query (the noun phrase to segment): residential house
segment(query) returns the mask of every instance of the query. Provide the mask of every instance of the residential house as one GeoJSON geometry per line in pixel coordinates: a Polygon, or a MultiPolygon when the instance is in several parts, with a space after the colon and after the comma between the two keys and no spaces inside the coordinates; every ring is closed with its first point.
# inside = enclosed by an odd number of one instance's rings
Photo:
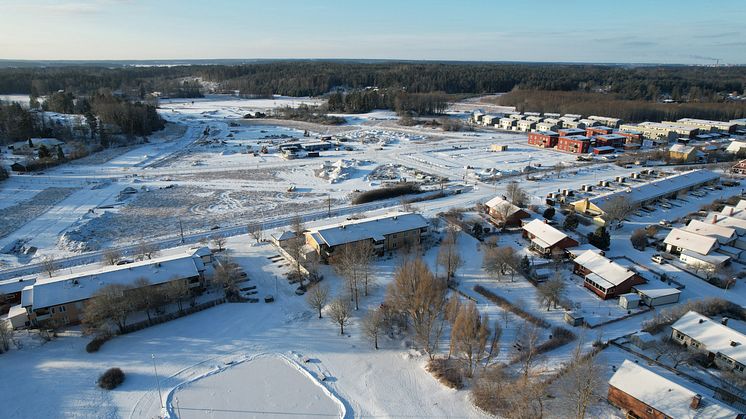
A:
{"type": "Polygon", "coordinates": [[[728,319],[724,318],[720,323],[693,311],[689,311],[671,326],[673,339],[683,345],[706,353],[710,361],[714,361],[721,369],[730,370],[742,376],[746,376],[746,335],[739,332],[727,326],[728,319]]]}
{"type": "Polygon", "coordinates": [[[540,132],[528,133],[528,144],[536,146],[543,148],[552,148],[556,146],[560,134],[550,131],[538,131],[540,132]]]}
{"type": "Polygon", "coordinates": [[[712,270],[729,263],[731,258],[727,255],[715,251],[719,246],[717,238],[713,237],[705,236],[681,229],[677,228],[673,228],[666,237],[664,241],[667,252],[679,256],[680,261],[686,264],[703,268],[708,270],[712,270]]]}
{"type": "Polygon", "coordinates": [[[339,248],[362,242],[369,242],[374,246],[374,250],[380,255],[402,248],[419,244],[429,225],[428,221],[420,214],[403,212],[396,212],[369,218],[342,222],[309,229],[305,232],[306,243],[316,251],[322,259],[326,260],[339,248]]]}
{"type": "Polygon", "coordinates": [[[678,143],[671,146],[669,150],[669,158],[680,161],[687,162],[694,162],[698,160],[703,157],[703,154],[694,147],[678,143]]]}
{"type": "Polygon", "coordinates": [[[578,242],[545,222],[537,219],[532,220],[523,226],[523,236],[529,239],[531,242],[530,248],[543,256],[548,257],[558,255],[564,256],[566,248],[578,246],[578,242]]]}
{"type": "Polygon", "coordinates": [[[40,326],[51,323],[58,324],[74,324],[80,322],[85,302],[94,296],[103,287],[111,285],[133,286],[138,279],[146,279],[150,286],[157,286],[176,281],[184,281],[191,290],[198,290],[205,287],[205,272],[212,265],[213,259],[212,254],[207,247],[192,248],[187,251],[121,265],[106,266],[80,272],[46,278],[38,278],[34,284],[26,286],[22,291],[21,305],[26,311],[29,325],[40,326]]]}
{"type": "Polygon", "coordinates": [[[607,134],[603,135],[598,135],[594,137],[596,146],[608,146],[616,148],[623,148],[626,138],[623,136],[616,134],[607,134]]]}
{"type": "Polygon", "coordinates": [[[571,136],[559,136],[557,144],[556,149],[559,150],[577,154],[584,154],[589,152],[590,146],[590,138],[582,135],[573,135],[571,136]]]}
{"type": "Polygon", "coordinates": [[[489,215],[495,224],[506,227],[516,227],[521,225],[521,220],[532,217],[526,210],[525,210],[509,202],[502,197],[495,197],[485,203],[489,215]]]}
{"type": "Polygon", "coordinates": [[[598,121],[602,125],[614,128],[618,128],[622,121],[622,120],[618,118],[599,116],[595,116],[591,115],[586,119],[598,121]]]}
{"type": "Polygon", "coordinates": [[[746,159],[744,159],[735,164],[731,169],[732,173],[742,175],[746,175],[746,159]]]}
{"type": "Polygon", "coordinates": [[[683,380],[676,376],[664,377],[632,361],[624,360],[609,381],[609,386],[607,400],[613,405],[621,409],[627,418],[650,419],[694,419],[698,418],[719,419],[743,419],[744,415],[721,403],[713,397],[706,397],[702,394],[691,390],[683,385],[683,380]]]}
{"type": "Polygon", "coordinates": [[[584,278],[584,286],[604,300],[622,295],[630,292],[633,286],[641,284],[646,281],[634,271],[628,268],[622,266],[592,250],[589,250],[573,259],[574,269],[574,273],[584,278]]]}

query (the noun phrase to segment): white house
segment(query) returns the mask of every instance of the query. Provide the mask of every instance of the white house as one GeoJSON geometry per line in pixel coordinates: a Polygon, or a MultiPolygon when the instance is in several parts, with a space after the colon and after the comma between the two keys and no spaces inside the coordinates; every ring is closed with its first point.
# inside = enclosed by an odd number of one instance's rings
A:
{"type": "Polygon", "coordinates": [[[746,335],[739,332],[727,326],[727,317],[720,322],[715,321],[694,311],[689,311],[671,326],[673,339],[681,344],[707,353],[711,361],[715,361],[720,367],[729,369],[740,375],[744,375],[746,368],[746,335]]]}

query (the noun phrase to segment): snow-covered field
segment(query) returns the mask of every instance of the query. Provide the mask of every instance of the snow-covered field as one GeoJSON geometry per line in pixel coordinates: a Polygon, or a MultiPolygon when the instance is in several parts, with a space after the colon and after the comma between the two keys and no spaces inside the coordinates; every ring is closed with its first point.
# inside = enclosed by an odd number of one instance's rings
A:
{"type": "MultiPolygon", "coordinates": [[[[419,127],[397,127],[388,111],[346,116],[347,124],[334,128],[334,136],[349,140],[315,158],[284,159],[277,148],[282,142],[315,142],[327,134],[328,127],[241,119],[246,113],[319,101],[307,98],[243,99],[221,96],[202,99],[161,101],[161,113],[170,123],[166,130],[151,137],[146,144],[96,155],[34,175],[15,175],[0,184],[0,215],[9,221],[0,230],[0,265],[21,266],[48,256],[65,257],[100,248],[177,237],[181,232],[210,232],[213,227],[240,226],[347,205],[355,191],[376,188],[387,182],[416,179],[435,189],[443,178],[447,186],[464,192],[413,205],[428,218],[454,207],[467,208],[503,192],[508,180],[516,180],[529,192],[533,204],[543,205],[545,194],[636,172],[601,161],[580,165],[572,155],[528,147],[525,135],[492,131],[446,132],[419,127]],[[520,175],[529,164],[536,173],[531,181],[520,175]],[[491,144],[509,145],[507,151],[489,152],[491,144]],[[18,247],[39,249],[29,256],[18,252],[18,247]],[[563,164],[562,173],[540,170],[563,164]]],[[[483,417],[469,400],[468,391],[447,389],[423,369],[427,358],[413,348],[409,339],[383,337],[380,350],[374,350],[361,331],[360,320],[369,309],[379,306],[400,259],[397,255],[375,261],[376,285],[342,337],[328,318],[319,319],[285,280],[287,264],[275,261],[278,251],[268,243],[257,245],[246,234],[228,238],[227,250],[257,287],[260,296],[273,294],[275,303],[225,304],[173,321],[112,339],[96,354],[85,353],[86,340],[75,327],[48,343],[34,341],[0,356],[0,401],[4,417],[106,417],[143,418],[164,415],[183,417],[483,417]],[[122,386],[109,393],[94,385],[99,374],[113,365],[122,368],[128,376],[122,386]]],[[[459,290],[477,300],[479,310],[503,326],[499,360],[508,363],[516,355],[514,342],[524,322],[474,292],[473,287],[479,284],[555,326],[570,328],[563,320],[564,311],[540,305],[535,286],[522,277],[497,279],[484,272],[480,242],[462,232],[457,243],[465,264],[456,274],[459,290]]],[[[634,229],[666,219],[675,220],[716,199],[740,192],[740,188],[726,188],[701,199],[691,197],[672,208],[630,217],[621,229],[612,231],[612,248],[606,255],[649,270],[662,271],[684,285],[681,301],[717,295],[746,306],[746,285],[740,282],[726,292],[670,264],[659,266],[651,263],[652,248],[642,252],[633,249],[628,238],[634,229]]],[[[626,315],[613,301],[599,301],[566,267],[560,272],[569,281],[567,297],[594,325],[626,315]]],[[[652,310],[589,330],[573,328],[587,350],[595,339],[613,339],[640,330],[641,322],[656,315],[652,310]]],[[[555,371],[572,356],[573,343],[543,354],[538,367],[547,373],[555,371]]],[[[497,242],[525,253],[526,242],[517,234],[500,234],[497,242]]],[[[335,295],[344,293],[342,282],[329,266],[321,268],[335,295]]],[[[438,247],[425,249],[424,259],[435,272],[438,247]]],[[[620,364],[625,354],[615,350],[605,360],[607,366],[620,364]]],[[[617,417],[617,410],[601,409],[596,417],[617,417]]],[[[467,102],[451,111],[458,112],[481,105],[467,102]]],[[[307,222],[308,227],[345,218],[307,222]]],[[[577,239],[594,227],[580,226],[577,239]]],[[[542,331],[541,340],[547,339],[551,328],[542,331]]]]}

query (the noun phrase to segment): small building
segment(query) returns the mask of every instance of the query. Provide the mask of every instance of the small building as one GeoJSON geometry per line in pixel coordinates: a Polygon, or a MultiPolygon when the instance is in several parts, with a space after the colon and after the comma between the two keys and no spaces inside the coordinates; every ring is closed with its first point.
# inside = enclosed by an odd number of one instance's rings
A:
{"type": "Polygon", "coordinates": [[[528,144],[536,146],[543,148],[552,148],[556,146],[559,137],[558,133],[550,131],[538,131],[540,132],[528,133],[528,144]]]}
{"type": "Polygon", "coordinates": [[[643,139],[643,135],[641,132],[632,130],[626,131],[619,130],[612,133],[625,137],[625,144],[633,143],[636,144],[641,144],[643,139]]]}
{"type": "Polygon", "coordinates": [[[565,322],[570,325],[574,327],[581,326],[584,324],[584,316],[578,313],[570,311],[566,311],[563,317],[565,322]]]}
{"type": "Polygon", "coordinates": [[[566,249],[568,255],[570,259],[574,259],[587,251],[591,251],[600,255],[605,256],[605,252],[588,243],[582,244],[577,246],[566,249]]]}
{"type": "Polygon", "coordinates": [[[513,130],[516,125],[516,120],[517,119],[505,117],[507,118],[500,118],[499,121],[499,128],[505,130],[513,130]]]}
{"type": "MultiPolygon", "coordinates": [[[[681,118],[674,123],[699,129],[701,131],[715,132],[734,133],[737,127],[737,124],[733,122],[729,122],[709,120],[690,118],[681,118]]],[[[670,121],[664,121],[665,123],[670,121]]]]}
{"type": "Polygon", "coordinates": [[[673,339],[684,346],[701,351],[706,353],[710,361],[714,361],[721,369],[729,370],[741,376],[746,376],[746,335],[739,332],[727,326],[728,319],[724,318],[720,323],[693,311],[689,311],[671,326],[673,339]]]}
{"type": "Polygon", "coordinates": [[[563,125],[563,127],[570,129],[571,128],[575,129],[579,129],[585,131],[586,125],[584,122],[575,120],[564,120],[563,125]]]}
{"type": "Polygon", "coordinates": [[[15,172],[26,172],[29,170],[28,169],[26,165],[18,162],[15,162],[10,165],[11,170],[15,172]]]}
{"type": "Polygon", "coordinates": [[[701,157],[701,153],[695,147],[689,146],[682,144],[678,143],[671,146],[669,150],[669,158],[685,162],[695,162],[701,157]]]}
{"type": "Polygon", "coordinates": [[[396,250],[421,243],[423,234],[427,232],[429,223],[421,214],[402,212],[396,212],[364,219],[354,220],[312,228],[305,232],[306,242],[326,261],[338,248],[369,240],[377,254],[382,255],[386,252],[396,250]]]}
{"type": "Polygon", "coordinates": [[[643,305],[650,307],[655,307],[668,304],[672,304],[678,302],[680,297],[681,291],[678,289],[655,284],[653,283],[643,284],[634,286],[633,289],[639,296],[643,305]]]}
{"type": "Polygon", "coordinates": [[[531,120],[521,120],[517,122],[517,128],[519,131],[528,132],[536,128],[536,122],[531,120]]]}
{"type": "Polygon", "coordinates": [[[612,154],[617,150],[613,147],[609,146],[602,146],[600,147],[594,147],[593,150],[593,154],[597,155],[612,154]]]}
{"type": "Polygon", "coordinates": [[[502,144],[491,144],[490,147],[490,151],[493,152],[498,152],[507,151],[508,149],[508,145],[502,144]]]}
{"type": "Polygon", "coordinates": [[[613,134],[598,135],[594,137],[596,142],[596,146],[608,146],[616,148],[622,148],[626,141],[626,137],[621,135],[611,133],[613,134]]]}
{"type": "Polygon", "coordinates": [[[483,115],[481,121],[482,125],[487,126],[492,126],[499,125],[499,121],[502,117],[504,115],[492,114],[486,114],[488,115],[483,115]]]}
{"type": "Polygon", "coordinates": [[[635,293],[627,293],[619,296],[619,306],[624,309],[629,310],[639,308],[641,299],[639,295],[635,293]]]}
{"type": "Polygon", "coordinates": [[[744,141],[732,140],[728,145],[725,150],[726,150],[726,152],[735,154],[746,153],[746,141],[744,141]]]}
{"type": "Polygon", "coordinates": [[[742,175],[746,175],[746,159],[744,159],[735,164],[731,169],[732,173],[742,175]]]}
{"type": "Polygon", "coordinates": [[[584,286],[603,299],[613,298],[623,294],[629,293],[634,285],[642,284],[646,281],[633,270],[622,266],[607,258],[591,251],[587,251],[574,259],[574,273],[584,278],[584,286]]]}
{"type": "Polygon", "coordinates": [[[560,137],[561,136],[584,136],[585,134],[585,130],[583,129],[571,128],[562,128],[557,131],[560,137]]]}
{"type": "Polygon", "coordinates": [[[532,217],[527,211],[509,202],[502,197],[496,197],[484,203],[488,210],[488,214],[495,223],[501,226],[508,227],[516,227],[521,225],[521,220],[532,217]]]}
{"type": "Polygon", "coordinates": [[[621,119],[617,118],[600,116],[596,116],[592,115],[586,119],[598,121],[602,125],[614,128],[618,128],[622,121],[621,119]]]}
{"type": "Polygon", "coordinates": [[[641,349],[645,350],[650,348],[658,344],[657,340],[654,336],[647,332],[642,331],[638,331],[630,336],[629,341],[634,345],[641,349]]]}
{"type": "Polygon", "coordinates": [[[629,418],[652,419],[662,419],[666,418],[685,419],[707,418],[712,419],[743,419],[744,415],[721,403],[713,398],[705,397],[701,394],[687,388],[680,383],[661,376],[638,364],[625,359],[609,381],[608,402],[622,410],[625,416],[629,418]]]}
{"type": "Polygon", "coordinates": [[[479,110],[475,110],[473,113],[472,111],[471,120],[474,123],[481,123],[482,119],[485,114],[485,113],[479,110]]]}
{"type": "Polygon", "coordinates": [[[537,219],[534,219],[523,226],[523,236],[529,239],[531,242],[530,248],[535,251],[546,257],[557,255],[564,255],[567,248],[578,246],[579,243],[562,232],[551,226],[547,223],[537,219]]]}
{"type": "Polygon", "coordinates": [[[586,126],[585,133],[585,135],[589,137],[593,137],[597,135],[605,135],[613,133],[613,129],[609,127],[598,125],[600,126],[586,126]]]}
{"type": "Polygon", "coordinates": [[[331,142],[320,141],[318,142],[314,142],[302,144],[301,147],[306,151],[313,152],[331,150],[333,146],[331,142]]]}
{"type": "Polygon", "coordinates": [[[556,148],[559,150],[576,154],[585,154],[589,152],[590,144],[590,139],[583,135],[573,135],[569,136],[559,136],[556,148]]]}
{"type": "Polygon", "coordinates": [[[679,260],[688,265],[701,267],[708,270],[716,269],[729,263],[731,258],[730,256],[715,251],[719,246],[718,240],[715,237],[705,236],[682,229],[673,228],[666,237],[664,241],[667,252],[679,256],[679,260]]]}
{"type": "MultiPolygon", "coordinates": [[[[704,236],[713,237],[717,240],[719,245],[724,246],[728,246],[733,245],[738,238],[738,234],[734,228],[719,225],[715,223],[708,223],[695,219],[690,221],[683,229],[686,231],[704,236]]],[[[722,214],[731,216],[736,215],[737,207],[731,207],[730,210],[726,207],[721,214],[726,211],[729,211],[729,214],[722,214]]]]}
{"type": "Polygon", "coordinates": [[[550,123],[557,126],[557,128],[561,128],[563,125],[564,120],[559,119],[559,117],[549,117],[544,119],[543,123],[550,123]]]}
{"type": "Polygon", "coordinates": [[[536,131],[555,131],[558,129],[558,125],[554,123],[545,121],[543,122],[538,122],[536,125],[536,131]]]}

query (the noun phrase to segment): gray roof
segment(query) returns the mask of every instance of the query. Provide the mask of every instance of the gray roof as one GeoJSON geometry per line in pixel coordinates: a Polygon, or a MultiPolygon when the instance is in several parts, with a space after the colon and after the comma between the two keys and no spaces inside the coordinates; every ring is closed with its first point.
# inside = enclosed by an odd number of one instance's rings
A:
{"type": "Polygon", "coordinates": [[[660,197],[701,184],[717,180],[721,176],[711,171],[701,169],[682,173],[662,178],[637,186],[631,187],[625,190],[615,191],[596,196],[588,201],[602,209],[612,200],[620,196],[626,197],[632,205],[636,205],[660,197]]]}
{"type": "Polygon", "coordinates": [[[309,233],[319,244],[326,244],[331,247],[368,239],[379,240],[383,240],[385,236],[396,233],[425,228],[428,226],[428,221],[421,214],[400,212],[398,213],[391,213],[380,216],[365,219],[348,221],[315,228],[310,228],[309,233]]]}

